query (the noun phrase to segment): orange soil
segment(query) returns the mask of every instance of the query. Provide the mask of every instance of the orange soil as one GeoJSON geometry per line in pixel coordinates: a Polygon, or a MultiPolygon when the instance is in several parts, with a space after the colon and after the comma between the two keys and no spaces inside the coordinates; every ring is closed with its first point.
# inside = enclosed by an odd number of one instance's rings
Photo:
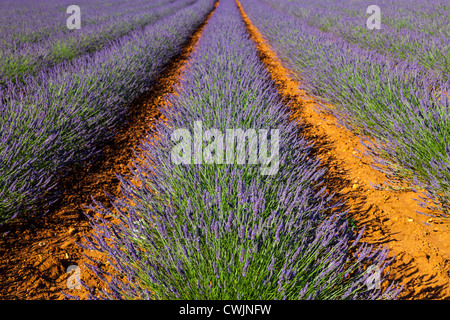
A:
{"type": "Polygon", "coordinates": [[[313,98],[299,88],[299,83],[294,79],[292,71],[284,67],[267,42],[253,25],[243,10],[238,0],[236,1],[248,31],[256,44],[261,58],[275,81],[281,98],[286,102],[290,102],[293,113],[293,121],[297,121],[305,127],[304,134],[309,141],[314,142],[314,153],[322,160],[323,166],[327,168],[326,181],[329,190],[336,192],[336,196],[345,200],[350,209],[350,217],[355,220],[358,228],[367,227],[363,237],[365,242],[377,245],[385,245],[389,250],[390,256],[395,255],[396,259],[390,269],[390,278],[405,284],[400,299],[446,299],[450,297],[449,275],[450,271],[450,239],[449,224],[438,218],[430,218],[415,211],[425,211],[412,199],[417,197],[416,193],[403,191],[374,190],[368,182],[379,184],[387,181],[386,176],[370,166],[372,160],[364,155],[364,150],[359,138],[346,129],[338,125],[334,117],[321,111],[313,98]],[[428,222],[430,226],[421,223],[428,222]]]}
{"type": "MultiPolygon", "coordinates": [[[[64,299],[61,290],[84,299],[88,293],[84,288],[67,290],[67,281],[71,274],[66,272],[70,265],[79,266],[81,279],[95,291],[105,285],[84,265],[91,262],[83,255],[85,254],[97,260],[107,261],[97,251],[87,252],[75,244],[75,242],[83,243],[82,236],[89,235],[92,229],[84,213],[84,205],[93,205],[91,196],[105,204],[109,202],[104,192],[120,197],[120,183],[114,174],[128,175],[134,158],[133,149],[137,151],[141,140],[147,135],[157,118],[162,118],[159,110],[166,104],[165,97],[174,92],[174,88],[179,82],[180,75],[207,22],[217,6],[217,1],[215,7],[200,27],[194,32],[189,41],[185,44],[181,54],[170,61],[151,90],[130,104],[127,124],[119,128],[114,139],[105,146],[103,156],[95,163],[85,170],[75,167],[71,174],[58,182],[64,192],[60,201],[53,206],[48,214],[41,218],[30,221],[14,220],[0,227],[0,299],[64,299]]],[[[102,269],[114,272],[111,266],[103,265],[102,269]]]]}

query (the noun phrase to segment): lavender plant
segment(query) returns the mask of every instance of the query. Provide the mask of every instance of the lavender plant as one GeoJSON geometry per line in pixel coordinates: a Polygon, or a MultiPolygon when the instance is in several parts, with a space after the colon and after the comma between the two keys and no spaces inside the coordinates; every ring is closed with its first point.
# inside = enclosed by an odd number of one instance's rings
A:
{"type": "Polygon", "coordinates": [[[448,204],[450,197],[450,163],[448,122],[450,82],[446,78],[414,61],[403,60],[398,57],[364,48],[328,33],[324,32],[302,20],[283,12],[274,10],[261,2],[252,0],[243,0],[242,5],[251,20],[269,41],[284,63],[298,75],[308,91],[319,98],[336,105],[336,109],[326,109],[335,114],[346,126],[355,131],[364,139],[372,142],[365,142],[368,152],[378,163],[377,167],[387,173],[393,181],[406,180],[419,191],[422,187],[427,194],[428,204],[448,215],[448,204]]]}
{"type": "Polygon", "coordinates": [[[66,8],[62,2],[53,12],[53,17],[46,17],[54,23],[56,17],[58,28],[50,34],[50,30],[45,29],[45,24],[41,25],[42,19],[35,19],[36,15],[26,11],[16,15],[16,19],[21,20],[25,19],[36,22],[34,28],[38,30],[32,34],[33,38],[28,33],[13,41],[12,37],[17,37],[18,30],[13,29],[4,36],[3,47],[0,51],[0,85],[8,79],[12,81],[22,80],[26,74],[34,75],[41,70],[45,70],[62,62],[69,61],[83,55],[89,55],[108,46],[123,37],[150,24],[155,23],[160,19],[194,2],[181,0],[168,2],[163,0],[159,2],[127,4],[127,6],[110,3],[110,6],[99,6],[94,9],[90,4],[80,3],[83,13],[83,27],[79,30],[69,30],[66,26],[66,20],[68,16],[65,12],[66,8]],[[109,12],[107,17],[103,11],[109,12]]]}
{"type": "MultiPolygon", "coordinates": [[[[94,231],[83,248],[105,252],[109,262],[117,269],[113,275],[102,270],[93,258],[91,267],[99,278],[107,281],[107,288],[89,298],[116,299],[381,299],[396,298],[400,289],[393,283],[381,290],[366,287],[371,275],[365,268],[371,265],[378,267],[382,273],[389,264],[386,249],[373,247],[359,242],[360,236],[352,233],[347,224],[345,209],[326,195],[318,160],[311,157],[311,145],[301,135],[301,128],[288,120],[289,113],[279,99],[273,82],[258,57],[255,45],[250,39],[236,5],[233,1],[222,1],[206,27],[183,75],[181,84],[163,112],[168,122],[160,121],[156,127],[157,138],[147,138],[142,144],[132,177],[120,177],[124,198],[112,198],[113,210],[98,202],[90,208],[98,214],[91,216],[94,231]],[[262,175],[258,164],[233,162],[225,164],[219,162],[176,164],[170,159],[175,144],[172,138],[175,130],[184,129],[193,134],[197,120],[205,128],[223,131],[233,128],[263,130],[279,129],[279,168],[274,174],[262,175]],[[103,218],[105,214],[112,215],[117,222],[112,223],[103,218]]],[[[246,156],[251,154],[250,142],[246,141],[246,156]]],[[[201,145],[203,150],[209,146],[206,138],[201,145]]],[[[228,144],[225,153],[230,151],[228,144]]]]}
{"type": "MultiPolygon", "coordinates": [[[[43,41],[58,34],[63,33],[70,34],[72,31],[67,28],[65,22],[69,15],[65,12],[69,3],[62,1],[50,1],[44,0],[40,1],[14,0],[4,0],[0,5],[1,10],[0,19],[1,23],[0,28],[0,41],[4,49],[13,47],[18,49],[25,43],[33,43],[43,41]]],[[[168,0],[165,2],[148,3],[148,0],[135,1],[131,3],[127,1],[109,0],[88,1],[82,0],[77,2],[83,12],[83,27],[89,28],[93,25],[108,22],[116,17],[129,13],[137,13],[136,9],[143,9],[153,7],[157,7],[174,0],[168,0]]]]}
{"type": "Polygon", "coordinates": [[[421,65],[439,72],[441,76],[447,77],[450,70],[450,44],[449,40],[450,34],[450,22],[448,18],[450,8],[445,1],[437,0],[421,3],[411,0],[389,1],[380,0],[376,4],[380,7],[382,14],[382,29],[374,31],[369,30],[366,25],[366,21],[369,16],[366,12],[367,7],[374,3],[364,0],[350,2],[346,1],[332,1],[324,0],[312,2],[299,0],[295,1],[276,1],[266,0],[265,3],[276,9],[300,19],[327,32],[363,47],[371,48],[383,53],[391,53],[403,59],[418,61],[421,65]]]}
{"type": "Polygon", "coordinates": [[[0,163],[2,170],[0,174],[0,223],[6,222],[21,213],[42,208],[58,198],[59,194],[55,184],[56,176],[65,174],[69,165],[76,163],[87,165],[93,161],[100,152],[102,143],[112,136],[114,129],[123,122],[127,104],[152,85],[155,78],[163,69],[169,60],[177,54],[192,33],[202,22],[213,6],[213,0],[202,0],[160,20],[158,24],[149,26],[115,42],[113,46],[101,50],[91,56],[79,58],[69,63],[59,65],[48,72],[44,72],[35,77],[26,77],[26,85],[9,83],[4,90],[0,92],[0,163]],[[46,203],[41,203],[44,194],[46,203]]]}

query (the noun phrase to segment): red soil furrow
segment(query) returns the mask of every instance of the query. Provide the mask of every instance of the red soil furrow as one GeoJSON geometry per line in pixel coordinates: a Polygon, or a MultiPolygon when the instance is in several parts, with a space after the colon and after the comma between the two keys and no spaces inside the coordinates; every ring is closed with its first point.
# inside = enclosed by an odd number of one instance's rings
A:
{"type": "Polygon", "coordinates": [[[425,211],[412,199],[418,196],[411,191],[374,190],[369,183],[379,184],[387,181],[387,176],[369,166],[374,162],[364,155],[364,151],[359,138],[348,130],[340,126],[334,117],[321,111],[313,98],[299,88],[299,84],[292,75],[292,71],[284,67],[277,56],[244,12],[238,0],[236,0],[248,31],[257,45],[260,56],[277,85],[280,96],[284,101],[291,103],[290,107],[293,112],[292,120],[302,124],[305,128],[304,133],[306,138],[314,144],[314,152],[322,161],[322,165],[327,168],[326,181],[329,190],[336,192],[337,197],[345,200],[350,209],[350,216],[356,223],[358,229],[367,227],[362,240],[368,243],[387,246],[391,256],[395,254],[396,260],[390,268],[390,278],[405,285],[400,299],[448,299],[450,295],[450,231],[448,223],[438,218],[431,219],[416,211],[425,211]],[[428,222],[428,226],[422,222],[428,222]]]}
{"type": "MultiPolygon", "coordinates": [[[[103,256],[95,252],[86,252],[74,243],[82,241],[83,235],[89,235],[91,228],[85,214],[84,205],[93,205],[91,196],[105,204],[109,203],[104,191],[114,196],[120,196],[120,184],[115,174],[126,176],[130,174],[133,159],[137,160],[132,151],[138,149],[140,141],[149,133],[157,118],[163,118],[159,111],[166,103],[165,97],[175,92],[174,89],[179,83],[181,73],[203,30],[218,4],[218,0],[214,8],[203,23],[193,34],[190,39],[184,46],[181,54],[171,60],[150,91],[140,97],[130,104],[127,123],[118,129],[114,139],[104,147],[102,157],[87,169],[73,168],[71,174],[58,182],[64,192],[60,201],[51,208],[48,214],[40,218],[27,221],[16,219],[5,225],[0,227],[0,299],[39,299],[51,300],[64,298],[63,291],[84,299],[88,293],[85,289],[68,289],[67,281],[71,274],[66,272],[69,266],[74,265],[80,267],[80,278],[95,291],[105,285],[84,265],[91,262],[83,255],[86,254],[95,259],[105,261],[103,256]]],[[[102,269],[113,272],[112,266],[104,265],[102,269]]]]}

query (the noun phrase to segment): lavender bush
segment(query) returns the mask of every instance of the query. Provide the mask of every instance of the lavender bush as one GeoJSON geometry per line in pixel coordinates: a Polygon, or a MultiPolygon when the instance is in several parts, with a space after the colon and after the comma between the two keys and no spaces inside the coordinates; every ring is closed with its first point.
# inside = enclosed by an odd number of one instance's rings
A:
{"type": "MultiPolygon", "coordinates": [[[[310,144],[301,135],[301,130],[296,124],[289,122],[287,109],[279,100],[275,86],[259,58],[234,1],[222,1],[207,25],[182,77],[182,83],[176,94],[170,97],[170,104],[163,111],[168,123],[161,121],[156,126],[157,138],[147,138],[141,145],[142,152],[133,175],[127,178],[120,177],[124,197],[113,199],[114,212],[98,202],[91,208],[98,214],[92,217],[93,235],[83,247],[107,253],[109,262],[117,269],[115,275],[103,272],[94,259],[90,268],[102,279],[107,280],[107,288],[89,298],[120,299],[383,299],[396,298],[400,289],[393,283],[383,290],[366,287],[370,274],[365,267],[372,265],[384,270],[389,263],[386,250],[359,243],[360,236],[350,230],[342,204],[331,202],[331,197],[326,196],[318,160],[312,158],[310,144]],[[185,129],[192,133],[195,121],[201,121],[205,130],[214,128],[222,132],[232,128],[264,130],[279,129],[280,135],[278,171],[271,175],[261,175],[260,164],[204,164],[175,164],[170,160],[174,144],[171,137],[175,129],[185,129]],[[105,214],[112,215],[118,223],[111,223],[101,217],[105,214]]],[[[246,141],[248,157],[250,153],[250,142],[246,141]]],[[[203,148],[207,148],[207,141],[203,141],[203,148]]]]}
{"type": "Polygon", "coordinates": [[[414,0],[405,0],[391,1],[381,0],[374,3],[380,8],[382,17],[382,26],[380,30],[373,31],[367,28],[366,21],[369,16],[365,11],[373,2],[365,0],[351,1],[322,0],[313,2],[300,0],[292,1],[283,0],[279,1],[263,0],[271,7],[293,16],[336,36],[341,37],[350,42],[365,47],[373,48],[380,52],[391,53],[401,58],[417,61],[424,66],[438,71],[443,77],[447,77],[450,71],[450,22],[448,18],[450,14],[450,8],[445,0],[435,0],[420,3],[414,0]]]}
{"type": "MultiPolygon", "coordinates": [[[[66,20],[69,16],[66,12],[66,2],[61,2],[54,8],[50,7],[42,11],[51,13],[51,16],[45,15],[29,10],[22,10],[14,15],[9,9],[5,11],[9,16],[13,15],[16,20],[25,20],[31,23],[27,27],[36,30],[30,33],[23,31],[24,27],[17,26],[17,22],[1,36],[0,45],[0,85],[5,83],[8,79],[12,81],[21,80],[27,74],[35,75],[39,71],[44,70],[65,61],[69,61],[82,55],[88,55],[110,45],[121,37],[140,29],[194,2],[182,0],[163,0],[158,2],[130,3],[119,4],[112,2],[106,3],[101,6],[99,2],[79,3],[82,14],[82,28],[78,30],[69,30],[66,26],[66,20]],[[41,21],[44,17],[49,20],[46,22],[41,21]]],[[[40,6],[40,2],[32,2],[31,7],[40,6]]],[[[27,3],[21,3],[22,6],[27,5],[27,3]]]]}
{"type": "Polygon", "coordinates": [[[360,134],[362,138],[371,141],[365,143],[369,152],[378,163],[378,167],[389,175],[394,182],[405,179],[418,189],[423,188],[427,194],[430,206],[434,202],[435,206],[445,214],[449,213],[450,186],[449,107],[450,82],[440,74],[414,61],[402,60],[397,56],[362,47],[312,26],[308,22],[272,8],[257,0],[243,0],[242,5],[250,19],[268,40],[285,64],[299,76],[309,92],[338,107],[330,110],[348,127],[360,134]]]}
{"type": "Polygon", "coordinates": [[[38,208],[43,195],[46,195],[47,204],[58,197],[58,190],[54,184],[56,175],[64,174],[68,165],[83,162],[86,166],[100,153],[100,144],[111,136],[115,127],[121,123],[126,112],[126,105],[141,93],[152,85],[155,78],[163,69],[167,62],[178,53],[193,31],[201,24],[213,7],[213,0],[201,0],[162,19],[156,24],[135,32],[108,47],[90,56],[76,59],[69,63],[61,64],[47,72],[43,72],[35,77],[26,77],[26,85],[9,83],[4,90],[0,92],[0,162],[2,169],[0,176],[0,224],[23,212],[38,208]]]}

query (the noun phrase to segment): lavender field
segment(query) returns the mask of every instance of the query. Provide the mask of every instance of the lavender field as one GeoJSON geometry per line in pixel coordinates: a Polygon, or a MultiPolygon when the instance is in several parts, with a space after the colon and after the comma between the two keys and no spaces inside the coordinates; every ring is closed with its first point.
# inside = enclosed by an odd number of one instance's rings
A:
{"type": "MultiPolygon", "coordinates": [[[[382,170],[391,175],[393,180],[406,179],[413,182],[418,189],[424,189],[429,199],[436,200],[435,204],[448,216],[450,192],[449,97],[449,72],[450,42],[448,34],[450,29],[449,13],[450,7],[445,1],[437,1],[431,10],[430,4],[419,6],[413,1],[390,2],[383,11],[383,28],[377,33],[370,32],[365,25],[364,12],[358,17],[344,1],[316,3],[314,7],[298,1],[298,6],[286,1],[268,2],[243,0],[242,4],[254,24],[273,45],[274,49],[286,63],[300,78],[309,91],[338,108],[330,110],[346,125],[368,139],[368,150],[378,161],[382,170]],[[415,10],[421,11],[419,16],[415,10]],[[424,32],[425,25],[428,31],[424,32]]],[[[361,6],[366,7],[366,2],[361,1],[361,6]]]]}
{"type": "MultiPolygon", "coordinates": [[[[5,221],[25,210],[35,208],[42,194],[49,194],[47,199],[54,199],[58,194],[53,191],[55,175],[64,174],[64,168],[73,163],[94,159],[99,150],[98,147],[103,140],[111,136],[113,128],[126,112],[124,106],[149,86],[171,57],[177,54],[190,34],[202,21],[212,6],[211,2],[202,1],[194,4],[188,1],[181,2],[176,10],[171,3],[162,8],[167,13],[157,22],[132,32],[110,42],[97,51],[92,46],[93,53],[80,54],[70,51],[75,58],[42,69],[34,76],[28,75],[24,83],[15,82],[13,77],[5,76],[6,81],[1,90],[1,144],[2,170],[0,181],[0,192],[1,198],[0,221],[5,221]]],[[[94,34],[101,39],[109,34],[102,34],[101,25],[94,28],[94,34]]],[[[46,51],[47,41],[53,43],[53,37],[36,44],[46,51]]],[[[83,45],[86,38],[80,35],[80,40],[83,45]]],[[[27,58],[26,44],[24,53],[27,58]]],[[[5,64],[10,60],[1,60],[5,64]]]]}
{"type": "MultiPolygon", "coordinates": [[[[245,300],[379,300],[423,297],[413,290],[418,283],[398,267],[404,252],[388,242],[369,240],[375,229],[356,218],[364,205],[382,207],[394,222],[402,214],[429,214],[445,222],[450,212],[450,50],[450,3],[440,0],[423,3],[407,0],[369,2],[330,0],[138,0],[54,1],[0,1],[0,222],[3,232],[0,247],[0,271],[9,276],[0,277],[0,298],[51,299],[58,292],[58,299],[245,300]],[[74,287],[59,276],[24,296],[6,289],[23,258],[18,258],[20,251],[14,247],[32,224],[22,256],[54,256],[50,249],[41,248],[40,228],[50,222],[68,193],[61,181],[66,177],[73,177],[105,163],[105,146],[111,146],[119,131],[131,124],[128,111],[142,99],[163,101],[162,105],[146,107],[158,109],[159,116],[148,120],[147,134],[133,148],[134,157],[119,167],[130,167],[129,171],[110,171],[118,179],[107,202],[96,199],[105,190],[101,180],[96,193],[88,193],[89,202],[76,203],[70,208],[89,224],[89,233],[68,224],[70,248],[62,265],[82,268],[74,287]],[[364,187],[344,179],[345,169],[356,171],[345,158],[337,169],[318,152],[322,145],[303,112],[309,105],[295,90],[305,92],[316,104],[315,113],[328,115],[347,136],[338,136],[338,141],[356,135],[366,158],[373,162],[364,173],[368,180],[364,187]],[[374,4],[381,10],[381,28],[370,28],[368,7],[374,4]],[[74,4],[80,8],[81,28],[70,28],[68,7],[74,4]],[[362,205],[341,191],[347,182],[354,195],[360,194],[362,205]],[[294,85],[289,96],[284,92],[286,77],[294,85]],[[380,194],[376,203],[364,194],[368,191],[380,194]],[[175,81],[166,75],[179,63],[175,81]],[[380,175],[387,177],[383,186],[372,183],[380,175]],[[388,197],[399,200],[385,208],[388,197]],[[165,85],[164,94],[151,91],[165,85]],[[397,196],[410,199],[407,206],[397,196]],[[85,258],[72,258],[82,252],[85,258]],[[421,210],[411,209],[416,202],[421,210]],[[340,175],[331,177],[335,169],[340,175]]],[[[17,293],[33,283],[33,276],[14,283],[17,293]]],[[[345,151],[333,146],[331,135],[327,153],[337,157],[345,151]]],[[[408,254],[414,256],[426,249],[408,246],[408,254]]],[[[411,243],[409,238],[398,236],[394,242],[411,243]]],[[[446,261],[445,249],[435,255],[446,261]]],[[[37,267],[30,272],[40,280],[37,267]]]]}

